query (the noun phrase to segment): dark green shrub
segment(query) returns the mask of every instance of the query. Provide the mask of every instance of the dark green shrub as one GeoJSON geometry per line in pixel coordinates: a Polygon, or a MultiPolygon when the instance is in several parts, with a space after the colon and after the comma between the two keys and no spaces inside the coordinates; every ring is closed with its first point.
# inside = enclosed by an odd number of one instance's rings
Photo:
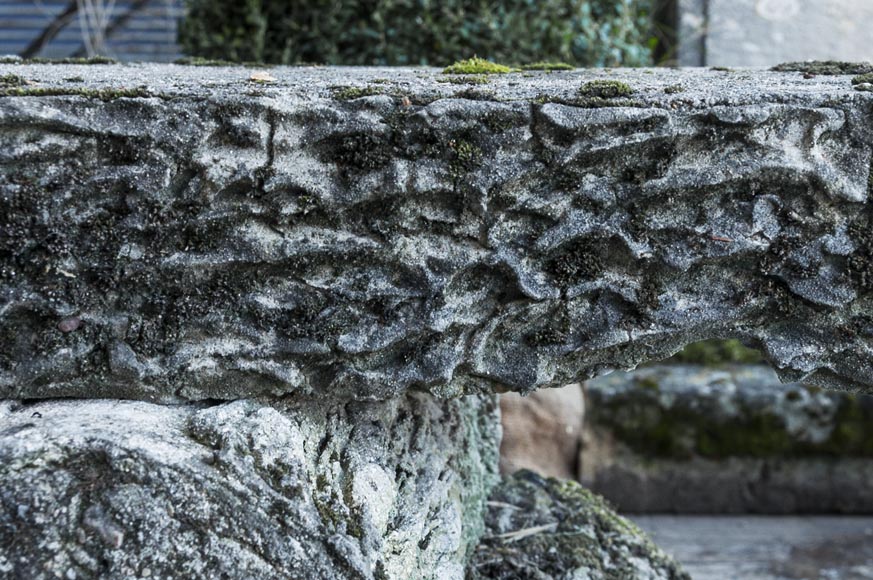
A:
{"type": "Polygon", "coordinates": [[[508,64],[525,64],[540,61],[562,61],[578,66],[649,65],[651,58],[648,0],[378,0],[337,1],[329,0],[187,0],[187,15],[180,27],[180,42],[187,53],[205,58],[290,64],[307,63],[362,65],[426,65],[443,66],[473,55],[508,64]]]}

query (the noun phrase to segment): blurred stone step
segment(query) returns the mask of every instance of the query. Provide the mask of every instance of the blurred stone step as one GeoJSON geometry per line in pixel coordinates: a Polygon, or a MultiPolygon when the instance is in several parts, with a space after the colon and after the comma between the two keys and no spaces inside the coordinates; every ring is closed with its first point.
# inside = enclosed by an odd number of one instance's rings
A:
{"type": "Polygon", "coordinates": [[[674,365],[643,368],[631,373],[616,373],[587,383],[587,407],[580,463],[580,480],[627,512],[720,513],[873,513],[873,397],[821,390],[815,386],[781,382],[767,365],[730,365],[719,368],[674,365]]]}

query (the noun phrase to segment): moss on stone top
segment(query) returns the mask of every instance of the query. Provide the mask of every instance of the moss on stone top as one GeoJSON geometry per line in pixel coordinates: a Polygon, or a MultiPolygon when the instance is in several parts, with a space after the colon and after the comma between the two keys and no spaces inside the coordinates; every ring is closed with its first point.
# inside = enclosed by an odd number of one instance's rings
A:
{"type": "Polygon", "coordinates": [[[437,82],[455,84],[486,84],[490,81],[485,75],[462,75],[460,76],[451,76],[437,79],[437,82]]]}
{"type": "Polygon", "coordinates": [[[596,80],[588,82],[581,86],[578,92],[581,96],[607,99],[621,97],[626,97],[634,93],[634,90],[626,83],[620,81],[610,80],[596,80]]]}
{"type": "Polygon", "coordinates": [[[443,74],[503,74],[512,72],[514,70],[507,66],[499,64],[483,59],[476,57],[459,61],[448,66],[443,70],[443,74]]]}
{"type": "Polygon", "coordinates": [[[783,63],[773,67],[771,70],[779,72],[798,72],[819,75],[859,75],[873,72],[873,63],[865,62],[821,61],[804,61],[802,62],[793,62],[783,63]]]}
{"type": "Polygon", "coordinates": [[[384,93],[384,89],[370,86],[360,87],[347,86],[345,87],[333,87],[331,90],[335,99],[343,101],[352,100],[368,96],[380,95],[384,93]]]}
{"type": "Polygon", "coordinates": [[[147,98],[153,96],[147,89],[143,88],[128,89],[124,88],[116,89],[109,88],[95,89],[80,87],[49,87],[27,86],[4,87],[0,86],[0,97],[34,97],[57,96],[78,96],[108,101],[120,98],[147,98]]]}
{"type": "Polygon", "coordinates": [[[220,59],[211,59],[200,57],[184,57],[173,61],[173,64],[186,66],[205,67],[241,66],[249,68],[271,68],[273,65],[261,62],[252,61],[236,62],[220,59]]]}
{"type": "Polygon", "coordinates": [[[852,83],[855,89],[861,91],[873,91],[873,72],[869,73],[863,74],[857,76],[852,79],[852,83]]]}
{"type": "Polygon", "coordinates": [[[0,76],[0,87],[4,88],[9,87],[16,87],[23,86],[28,83],[25,78],[15,74],[11,73],[4,75],[0,76]]]}
{"type": "Polygon", "coordinates": [[[562,62],[547,62],[543,61],[520,66],[522,70],[532,70],[555,71],[575,70],[575,66],[562,62]]]}

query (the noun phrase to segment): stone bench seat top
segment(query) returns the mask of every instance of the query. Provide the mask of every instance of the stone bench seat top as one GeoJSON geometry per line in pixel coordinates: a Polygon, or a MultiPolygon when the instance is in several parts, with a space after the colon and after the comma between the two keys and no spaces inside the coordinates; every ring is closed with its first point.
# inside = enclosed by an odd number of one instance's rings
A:
{"type": "Polygon", "coordinates": [[[873,144],[873,95],[855,74],[830,76],[758,70],[585,70],[460,77],[425,68],[233,67],[0,64],[0,398],[107,397],[171,401],[288,394],[383,400],[416,389],[443,396],[555,386],[667,356],[691,341],[733,336],[761,350],[782,378],[863,391],[873,384],[873,237],[870,232],[873,144]]]}

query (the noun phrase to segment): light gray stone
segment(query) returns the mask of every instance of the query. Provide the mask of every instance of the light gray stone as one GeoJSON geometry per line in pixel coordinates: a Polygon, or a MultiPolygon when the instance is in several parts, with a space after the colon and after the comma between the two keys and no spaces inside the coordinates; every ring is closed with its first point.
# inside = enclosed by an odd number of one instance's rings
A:
{"type": "Polygon", "coordinates": [[[98,578],[231,579],[462,579],[468,555],[482,533],[485,498],[495,482],[499,431],[496,402],[492,397],[469,397],[440,402],[425,394],[411,394],[388,402],[335,404],[245,400],[226,403],[167,406],[135,401],[99,400],[82,401],[0,402],[0,577],[11,579],[98,578]]]}
{"type": "Polygon", "coordinates": [[[681,66],[772,66],[781,62],[804,60],[873,60],[873,48],[869,40],[869,32],[873,27],[873,3],[864,0],[678,0],[678,60],[681,66]]]}
{"type": "Polygon", "coordinates": [[[269,81],[252,81],[252,69],[167,66],[47,66],[6,64],[0,70],[35,83],[0,90],[0,321],[0,397],[101,396],[171,401],[283,394],[327,394],[336,398],[390,398],[413,388],[442,396],[557,386],[668,355],[687,343],[711,337],[737,337],[761,348],[784,379],[810,378],[830,387],[868,389],[873,375],[870,321],[873,239],[868,233],[873,94],[854,90],[849,76],[807,79],[796,73],[635,70],[583,70],[564,73],[515,73],[491,78],[487,85],[456,85],[433,69],[274,68],[269,81]],[[625,82],[633,94],[611,99],[593,80],[625,82]]]}

